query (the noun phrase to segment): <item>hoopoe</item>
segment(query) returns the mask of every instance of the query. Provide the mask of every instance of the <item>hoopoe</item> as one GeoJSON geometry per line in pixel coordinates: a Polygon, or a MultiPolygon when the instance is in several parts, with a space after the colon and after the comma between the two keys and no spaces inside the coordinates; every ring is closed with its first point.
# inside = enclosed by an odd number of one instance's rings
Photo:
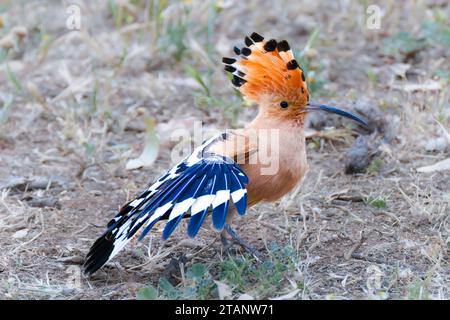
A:
{"type": "Polygon", "coordinates": [[[140,241],[160,219],[167,221],[162,234],[163,239],[168,239],[176,227],[183,218],[188,218],[187,234],[191,237],[195,237],[207,216],[211,216],[214,229],[222,233],[224,240],[226,233],[244,245],[230,226],[233,216],[245,214],[248,207],[263,201],[274,202],[292,190],[301,180],[308,167],[306,157],[304,125],[305,117],[309,111],[320,110],[334,113],[354,120],[364,125],[366,124],[361,118],[340,109],[320,104],[311,104],[304,73],[295,59],[287,41],[265,40],[261,35],[254,33],[249,37],[245,37],[245,45],[242,49],[234,48],[237,58],[223,58],[224,69],[232,74],[232,83],[246,99],[255,102],[260,107],[257,116],[245,128],[226,131],[212,137],[196,148],[193,153],[168,171],[133,200],[123,206],[119,213],[108,223],[106,231],[92,246],[84,264],[84,273],[92,274],[112,258],[141,230],[140,241]],[[272,155],[264,164],[257,155],[261,149],[267,150],[272,155]],[[269,174],[263,174],[263,169],[274,164],[277,170],[269,174]],[[279,135],[260,135],[263,130],[275,130],[279,135]],[[234,208],[229,205],[232,201],[234,208]]]}

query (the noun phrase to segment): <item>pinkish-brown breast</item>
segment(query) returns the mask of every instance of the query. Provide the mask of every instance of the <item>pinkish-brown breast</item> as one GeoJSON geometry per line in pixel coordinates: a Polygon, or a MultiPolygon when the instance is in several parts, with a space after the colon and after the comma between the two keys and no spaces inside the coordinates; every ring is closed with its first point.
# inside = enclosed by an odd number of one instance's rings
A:
{"type": "Polygon", "coordinates": [[[256,163],[248,163],[241,166],[249,178],[248,193],[248,205],[251,206],[261,201],[276,201],[289,192],[300,182],[307,169],[304,132],[302,126],[298,126],[287,124],[283,126],[278,125],[278,133],[259,135],[258,146],[258,153],[253,156],[258,158],[256,163]],[[266,139],[261,139],[261,136],[270,137],[266,139]]]}

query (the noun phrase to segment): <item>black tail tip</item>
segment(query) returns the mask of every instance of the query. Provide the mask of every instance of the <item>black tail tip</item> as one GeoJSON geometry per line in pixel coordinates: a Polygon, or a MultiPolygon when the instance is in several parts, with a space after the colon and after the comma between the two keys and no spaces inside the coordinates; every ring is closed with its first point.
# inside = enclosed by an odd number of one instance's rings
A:
{"type": "Polygon", "coordinates": [[[88,276],[93,274],[105,264],[109,260],[112,253],[114,249],[114,242],[109,232],[104,234],[104,235],[97,239],[90,249],[85,259],[85,261],[82,267],[84,274],[88,276]]]}
{"type": "Polygon", "coordinates": [[[89,277],[90,276],[100,269],[103,265],[105,263],[99,263],[99,262],[92,259],[93,258],[87,258],[82,267],[82,272],[85,276],[89,277]]]}

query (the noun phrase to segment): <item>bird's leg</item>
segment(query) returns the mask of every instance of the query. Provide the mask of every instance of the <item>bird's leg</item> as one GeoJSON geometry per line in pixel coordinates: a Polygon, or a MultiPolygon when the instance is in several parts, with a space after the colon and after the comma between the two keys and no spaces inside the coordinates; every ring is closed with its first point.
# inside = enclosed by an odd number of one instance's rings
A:
{"type": "Polygon", "coordinates": [[[262,260],[260,255],[256,249],[252,246],[248,244],[238,236],[234,230],[233,230],[229,224],[225,224],[224,229],[231,237],[232,241],[228,240],[224,233],[222,231],[221,237],[221,241],[224,246],[224,250],[227,251],[230,249],[233,244],[233,243],[238,244],[243,247],[246,251],[253,255],[257,260],[262,260]]]}
{"type": "Polygon", "coordinates": [[[224,232],[225,231],[222,231],[220,236],[221,242],[223,246],[223,250],[226,252],[228,252],[232,246],[234,242],[229,240],[224,232]]]}

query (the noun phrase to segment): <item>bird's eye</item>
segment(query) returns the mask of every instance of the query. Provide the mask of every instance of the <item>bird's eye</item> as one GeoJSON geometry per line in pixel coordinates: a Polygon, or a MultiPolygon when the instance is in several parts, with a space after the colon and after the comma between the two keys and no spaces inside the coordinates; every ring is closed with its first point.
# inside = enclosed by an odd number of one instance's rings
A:
{"type": "Polygon", "coordinates": [[[287,108],[288,107],[288,103],[285,101],[281,101],[280,103],[280,107],[283,108],[287,108]]]}

